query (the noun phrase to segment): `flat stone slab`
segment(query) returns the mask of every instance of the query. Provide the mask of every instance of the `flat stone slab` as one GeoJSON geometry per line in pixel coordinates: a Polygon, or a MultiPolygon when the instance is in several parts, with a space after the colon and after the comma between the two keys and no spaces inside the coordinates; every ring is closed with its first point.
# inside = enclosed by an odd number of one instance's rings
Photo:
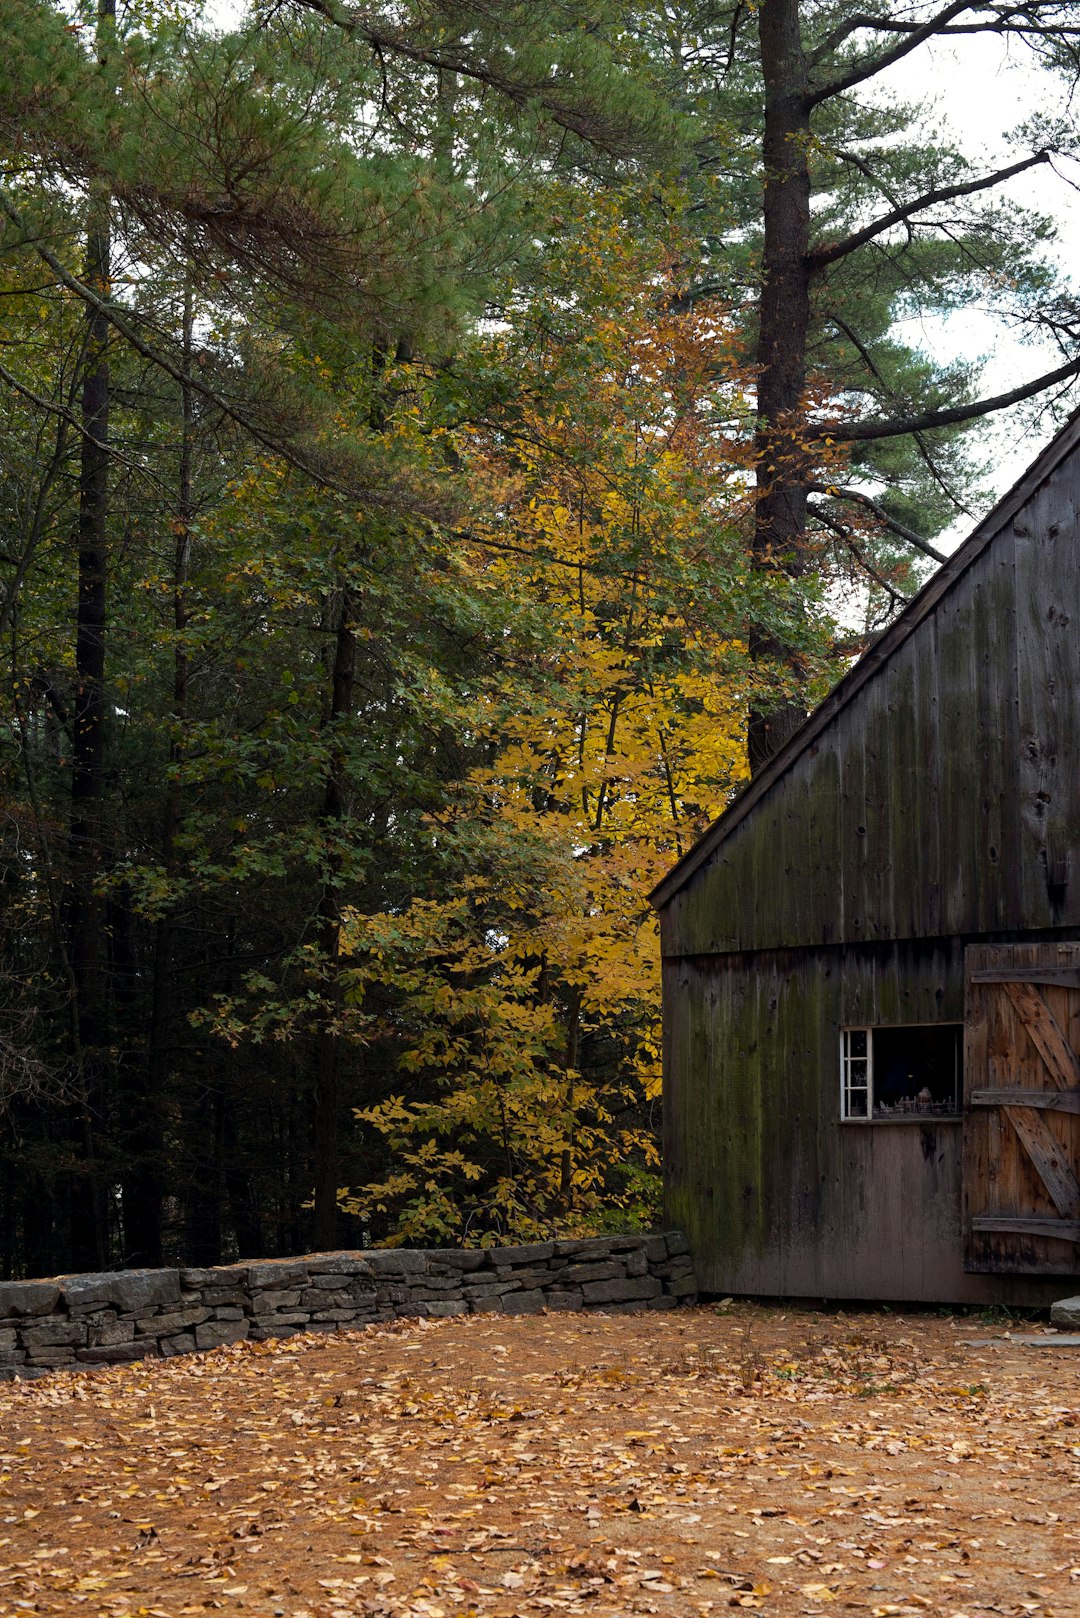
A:
{"type": "Polygon", "coordinates": [[[305,1255],[303,1260],[311,1276],[324,1275],[370,1277],[373,1273],[372,1268],[366,1257],[355,1251],[336,1251],[305,1255]]]}
{"type": "Polygon", "coordinates": [[[302,1260],[288,1259],[255,1261],[248,1266],[248,1285],[253,1290],[279,1290],[307,1286],[309,1282],[309,1274],[306,1263],[302,1260]]]}
{"type": "Polygon", "coordinates": [[[206,1267],[185,1267],[180,1270],[180,1281],[183,1288],[193,1289],[226,1288],[246,1287],[248,1281],[248,1265],[229,1265],[206,1267]]]}
{"type": "Polygon", "coordinates": [[[133,1269],[126,1271],[83,1274],[61,1278],[60,1282],[66,1304],[71,1308],[101,1304],[111,1304],[123,1311],[134,1313],[163,1305],[178,1304],[180,1300],[179,1273],[174,1269],[133,1269]]]}
{"type": "Polygon", "coordinates": [[[29,1316],[51,1314],[60,1297],[60,1283],[35,1281],[13,1281],[0,1283],[0,1316],[14,1315],[29,1316]]]}
{"type": "Polygon", "coordinates": [[[405,1249],[381,1249],[367,1251],[365,1257],[373,1272],[379,1275],[395,1275],[408,1273],[421,1274],[427,1270],[428,1262],[426,1254],[422,1251],[405,1249]]]}
{"type": "Polygon", "coordinates": [[[977,1347],[1000,1346],[1016,1346],[1051,1348],[1065,1347],[1067,1348],[1080,1347],[1080,1334],[1057,1333],[1015,1335],[986,1339],[969,1339],[969,1346],[977,1347]]]}

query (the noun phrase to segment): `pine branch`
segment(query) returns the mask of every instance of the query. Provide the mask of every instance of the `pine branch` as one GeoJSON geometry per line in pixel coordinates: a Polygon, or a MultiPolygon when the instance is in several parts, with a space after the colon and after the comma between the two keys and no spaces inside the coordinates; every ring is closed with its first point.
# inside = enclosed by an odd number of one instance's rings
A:
{"type": "MultiPolygon", "coordinates": [[[[293,0],[300,7],[317,14],[347,34],[364,42],[380,60],[389,56],[440,72],[456,75],[484,88],[496,91],[519,110],[531,104],[540,106],[556,125],[608,155],[621,155],[642,145],[639,131],[632,138],[626,122],[577,102],[568,95],[569,81],[554,68],[539,76],[515,72],[463,50],[459,38],[442,45],[426,42],[414,26],[398,26],[366,5],[340,5],[334,0],[293,0]]],[[[641,121],[635,118],[628,121],[631,125],[641,121]]]]}
{"type": "Polygon", "coordinates": [[[64,286],[85,304],[100,313],[131,348],[149,363],[179,385],[188,387],[246,433],[267,452],[279,457],[323,487],[383,505],[387,504],[369,487],[361,489],[330,474],[327,468],[302,452],[287,436],[270,431],[247,410],[218,390],[205,383],[162,350],[151,345],[111,300],[101,297],[79,277],[69,271],[43,241],[36,239],[5,190],[0,186],[0,209],[23,235],[28,243],[64,286]]]}
{"type": "MultiPolygon", "coordinates": [[[[972,9],[980,0],[952,0],[943,9],[921,24],[912,24],[902,39],[885,51],[856,63],[845,73],[810,93],[806,100],[811,108],[860,84],[902,59],[920,45],[940,32],[953,19],[972,9]]],[[[858,14],[827,37],[810,59],[811,68],[829,54],[853,32],[864,29],[880,30],[888,27],[888,20],[868,15],[858,14]]]]}
{"type": "Polygon", "coordinates": [[[899,206],[833,245],[812,250],[808,257],[811,270],[815,272],[847,256],[895,225],[909,220],[911,216],[935,205],[992,188],[1027,170],[1051,161],[1051,151],[1042,148],[1038,153],[970,182],[935,189],[899,206]]]}
{"type": "MultiPolygon", "coordinates": [[[[854,34],[861,31],[890,31],[908,33],[917,28],[919,24],[902,22],[868,13],[857,12],[832,29],[812,51],[807,52],[807,65],[812,69],[834,52],[854,34]]],[[[966,4],[958,9],[967,9],[972,5],[977,4],[979,0],[966,0],[966,4]]]]}
{"type": "MultiPolygon", "coordinates": [[[[1011,34],[1024,38],[1061,40],[1080,36],[1080,24],[1046,23],[1037,20],[1033,14],[1038,7],[1029,3],[1010,6],[995,10],[984,0],[973,0],[973,9],[985,11],[994,10],[993,17],[967,23],[947,22],[936,31],[942,35],[970,35],[981,33],[1011,34]]],[[[899,34],[912,34],[923,26],[915,22],[864,14],[859,14],[836,28],[808,58],[809,65],[814,66],[853,33],[862,30],[899,34]]],[[[1044,8],[1051,13],[1062,10],[1062,0],[1048,0],[1044,8]]]]}
{"type": "Polygon", "coordinates": [[[1061,13],[1061,0],[1040,7],[1037,3],[992,7],[983,0],[954,0],[922,23],[910,22],[861,12],[841,23],[807,58],[813,69],[856,32],[864,30],[901,36],[893,46],[870,56],[864,56],[836,78],[809,93],[806,104],[811,108],[868,81],[933,37],[988,33],[1032,39],[1060,39],[1080,37],[1080,23],[1059,22],[1052,24],[1041,20],[1042,13],[1061,13]],[[953,20],[972,11],[985,14],[965,23],[953,20]]]}
{"type": "Polygon", "coordinates": [[[836,421],[815,429],[817,437],[827,436],[837,442],[865,442],[910,435],[974,420],[1034,397],[1059,383],[1080,375],[1080,358],[1074,358],[1062,366],[1010,391],[963,405],[926,411],[918,415],[890,420],[873,420],[849,423],[836,421]]]}

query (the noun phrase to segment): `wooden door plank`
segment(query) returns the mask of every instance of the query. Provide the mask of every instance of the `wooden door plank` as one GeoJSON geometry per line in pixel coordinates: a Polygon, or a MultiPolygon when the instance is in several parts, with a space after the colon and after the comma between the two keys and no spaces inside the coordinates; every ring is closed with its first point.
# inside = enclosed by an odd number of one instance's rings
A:
{"type": "Polygon", "coordinates": [[[998,1071],[992,1053],[999,1043],[999,992],[973,982],[972,971],[1011,964],[1008,948],[992,945],[968,946],[965,952],[965,1039],[963,1079],[966,1094],[962,1186],[965,1239],[965,1265],[977,1271],[994,1271],[998,1266],[1000,1239],[990,1233],[974,1233],[971,1216],[1000,1210],[1014,1212],[1008,1186],[1002,1187],[999,1179],[1007,1158],[1000,1148],[1005,1138],[1013,1155],[1019,1155],[1019,1146],[1000,1109],[975,1109],[970,1106],[970,1093],[975,1083],[993,1083],[998,1071]]]}
{"type": "Polygon", "coordinates": [[[970,1103],[974,1106],[999,1106],[1012,1105],[1080,1114],[1080,1090],[1053,1091],[1010,1088],[984,1088],[970,1091],[970,1103]]]}
{"type": "Polygon", "coordinates": [[[1034,1216],[977,1215],[972,1218],[972,1229],[977,1232],[988,1232],[1043,1236],[1080,1243],[1080,1220],[1060,1220],[1034,1216]]]}
{"type": "Polygon", "coordinates": [[[1080,1232],[1080,1087],[1074,1077],[1075,1052],[1080,1052],[1080,943],[1039,942],[965,947],[964,1159],[963,1196],[965,1269],[984,1274],[1071,1274],[1075,1270],[1080,1232]]]}
{"type": "Polygon", "coordinates": [[[991,983],[1002,984],[1010,982],[1018,982],[1071,988],[1080,986],[1080,966],[1054,967],[999,966],[971,971],[970,981],[978,984],[991,983]]]}
{"type": "Polygon", "coordinates": [[[1059,1089],[1080,1088],[1080,1060],[1069,1045],[1055,1018],[1036,988],[1032,984],[1009,981],[1003,986],[1024,1025],[1030,1038],[1043,1058],[1052,1078],[1059,1089]]]}
{"type": "Polygon", "coordinates": [[[1058,1211],[1066,1218],[1080,1218],[1080,1184],[1064,1157],[1060,1144],[1050,1131],[1040,1113],[1034,1108],[1008,1106],[1003,1109],[1058,1211]]]}

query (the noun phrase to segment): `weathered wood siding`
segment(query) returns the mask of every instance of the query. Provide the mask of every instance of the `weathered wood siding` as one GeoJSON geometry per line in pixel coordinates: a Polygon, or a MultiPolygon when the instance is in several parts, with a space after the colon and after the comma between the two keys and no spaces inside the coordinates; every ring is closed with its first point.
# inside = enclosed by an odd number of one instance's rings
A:
{"type": "Polygon", "coordinates": [[[839,1031],[844,1025],[964,1021],[963,940],[957,939],[673,958],[665,961],[665,1165],[668,1217],[688,1232],[701,1286],[707,1291],[777,1296],[961,1302],[1044,1303],[1061,1294],[1060,1280],[965,1274],[961,1222],[961,1125],[959,1121],[839,1122],[839,1031]]]}
{"type": "Polygon", "coordinates": [[[1080,926],[1080,828],[1080,778],[1075,741],[1080,734],[1080,467],[1075,453],[1062,462],[867,683],[862,686],[662,910],[663,953],[672,956],[1080,926]]]}

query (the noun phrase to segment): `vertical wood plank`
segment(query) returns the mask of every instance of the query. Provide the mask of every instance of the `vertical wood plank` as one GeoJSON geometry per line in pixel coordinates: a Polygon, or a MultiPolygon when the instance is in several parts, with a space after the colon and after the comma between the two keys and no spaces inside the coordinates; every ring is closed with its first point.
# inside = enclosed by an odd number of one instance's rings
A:
{"type": "Polygon", "coordinates": [[[1065,868],[1080,834],[1080,772],[1069,759],[1080,729],[1080,679],[1076,649],[1080,613],[1080,488],[1075,461],[1064,464],[998,534],[911,634],[775,784],[672,904],[675,949],[690,954],[717,950],[805,947],[846,939],[962,935],[1080,926],[1080,873],[1065,868]],[[783,871],[793,879],[776,882],[778,849],[783,871]],[[1064,887],[1047,887],[1055,872],[1066,877],[1064,887]]]}
{"type": "Polygon", "coordinates": [[[1077,678],[1076,636],[1080,613],[1080,540],[1075,483],[1056,479],[1036,495],[1014,524],[1018,637],[1017,654],[1020,797],[1025,911],[1028,925],[1052,925],[1059,905],[1048,885],[1055,865],[1068,859],[1069,828],[1075,824],[1077,770],[1067,764],[1066,751],[1075,733],[1077,678]]]}
{"type": "MultiPolygon", "coordinates": [[[[1070,1273],[1080,1262],[1080,1254],[1071,1242],[1023,1227],[1024,1219],[1075,1218],[1080,1206],[1080,1118],[1025,1107],[977,1108],[965,1107],[964,1191],[966,1264],[970,1270],[999,1274],[1070,1273]],[[973,1228],[977,1218],[992,1226],[995,1217],[1013,1221],[1012,1231],[973,1228]]],[[[987,1077],[991,1089],[1057,1092],[1071,1083],[1076,1064],[1075,1049],[1067,1046],[1065,1030],[1080,1032],[1080,989],[1045,983],[1038,991],[1017,981],[971,982],[970,972],[995,968],[1013,972],[1074,966],[1080,958],[1080,944],[1034,941],[969,947],[966,953],[967,1005],[965,1092],[968,1096],[987,1077]],[[985,1043],[980,1039],[980,1023],[986,1030],[985,1043]]]]}

